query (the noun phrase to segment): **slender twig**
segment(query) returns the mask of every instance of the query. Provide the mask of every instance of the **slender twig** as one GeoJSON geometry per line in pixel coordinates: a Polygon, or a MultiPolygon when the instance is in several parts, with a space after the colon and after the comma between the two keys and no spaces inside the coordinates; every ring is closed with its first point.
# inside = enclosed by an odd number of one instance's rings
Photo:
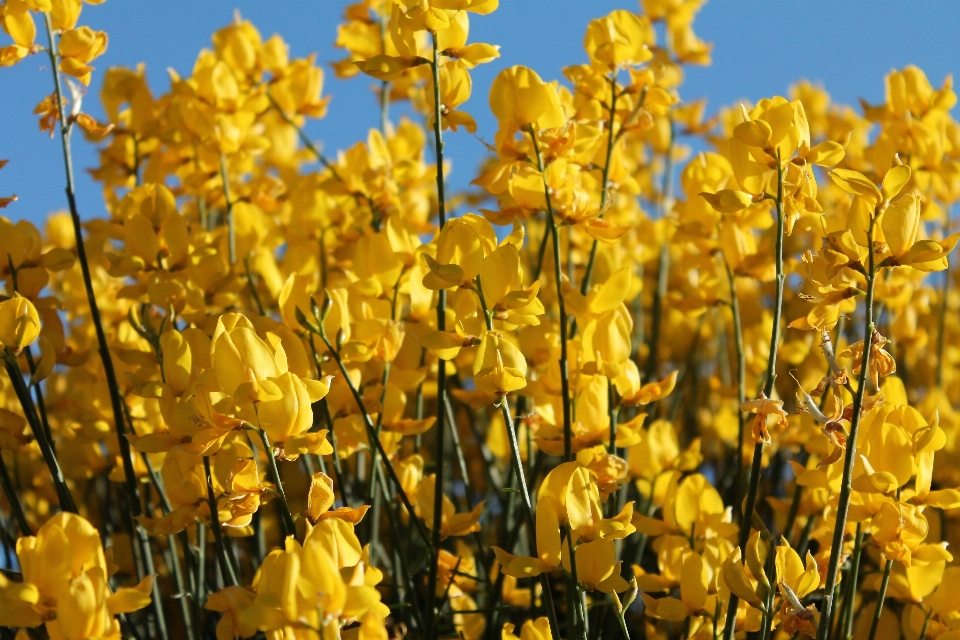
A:
{"type": "MultiPolygon", "coordinates": [[[[169,559],[166,564],[171,568],[177,592],[177,597],[186,629],[188,640],[196,639],[195,629],[192,621],[193,615],[191,608],[192,590],[187,588],[180,562],[177,541],[178,537],[183,549],[184,561],[189,567],[189,542],[185,530],[179,532],[177,536],[169,535],[167,537],[169,551],[169,559]]],[[[171,513],[171,507],[162,480],[154,468],[147,453],[141,453],[141,457],[148,471],[148,476],[156,491],[161,510],[165,515],[171,513]]],[[[125,403],[125,417],[130,424],[130,415],[125,403]]]]}
{"type": "Polygon", "coordinates": [[[848,582],[847,591],[845,595],[843,614],[840,619],[843,626],[838,634],[839,640],[847,640],[851,638],[853,633],[854,611],[856,600],[856,593],[858,584],[860,563],[863,545],[863,532],[862,523],[857,523],[854,552],[852,558],[848,577],[844,579],[848,582]]]}
{"type": "MultiPolygon", "coordinates": [[[[33,387],[35,402],[40,420],[47,438],[56,453],[56,445],[48,419],[43,392],[39,380],[29,385],[33,387]]],[[[37,364],[33,356],[31,348],[28,345],[24,347],[23,354],[25,355],[29,368],[32,381],[32,376],[36,374],[37,364]]],[[[16,283],[14,283],[14,290],[17,290],[16,283]]]]}
{"type": "Polygon", "coordinates": [[[206,563],[206,549],[207,545],[206,530],[206,525],[202,522],[197,523],[197,568],[195,578],[195,588],[197,607],[196,626],[195,633],[198,637],[202,638],[207,615],[206,610],[199,604],[206,602],[206,563]]]}
{"type": "Polygon", "coordinates": [[[245,275],[247,279],[248,289],[260,315],[265,316],[265,309],[259,294],[250,269],[249,256],[244,258],[245,275]]]}

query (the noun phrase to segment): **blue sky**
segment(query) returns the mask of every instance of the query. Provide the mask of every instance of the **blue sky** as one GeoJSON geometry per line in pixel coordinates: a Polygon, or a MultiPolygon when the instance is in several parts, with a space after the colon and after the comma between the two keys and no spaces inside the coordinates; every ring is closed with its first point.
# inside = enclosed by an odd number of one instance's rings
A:
{"type": "MultiPolygon", "coordinates": [[[[694,28],[703,39],[714,44],[713,66],[690,69],[681,94],[686,99],[708,97],[708,112],[741,99],[753,100],[784,93],[793,81],[803,78],[822,83],[836,101],[854,104],[860,96],[874,103],[884,99],[883,76],[892,69],[915,63],[923,69],[935,86],[960,68],[960,3],[949,0],[910,1],[712,0],[702,10],[694,28]]],[[[109,32],[109,51],[95,63],[97,70],[84,110],[100,116],[97,95],[103,70],[114,65],[133,66],[143,61],[156,94],[168,88],[167,67],[188,75],[199,50],[210,45],[211,32],[231,21],[235,9],[257,26],[264,38],[277,32],[289,43],[292,57],[315,52],[323,63],[343,57],[333,45],[345,0],[109,0],[101,6],[85,6],[80,22],[109,32]]],[[[499,69],[516,64],[531,66],[546,79],[559,78],[562,66],[583,62],[582,40],[587,21],[618,8],[638,9],[637,0],[501,0],[501,7],[490,16],[472,16],[471,41],[501,44],[501,58],[474,71],[474,95],[464,107],[478,120],[478,135],[490,141],[497,126],[487,107],[488,87],[499,69]]],[[[51,212],[65,208],[60,143],[39,132],[32,109],[51,89],[51,75],[45,56],[36,55],[11,68],[0,68],[0,157],[11,161],[0,173],[0,195],[18,194],[19,200],[2,212],[13,220],[24,218],[40,223],[51,212]]],[[[333,97],[327,118],[311,123],[307,132],[331,154],[364,138],[368,129],[377,125],[376,104],[367,78],[339,81],[329,71],[324,92],[333,97]]],[[[483,154],[482,143],[464,132],[447,136],[446,154],[453,162],[452,186],[467,184],[483,154]]],[[[84,219],[104,214],[99,187],[82,171],[95,163],[95,149],[77,136],[74,159],[81,176],[78,186],[79,206],[84,219]]]]}

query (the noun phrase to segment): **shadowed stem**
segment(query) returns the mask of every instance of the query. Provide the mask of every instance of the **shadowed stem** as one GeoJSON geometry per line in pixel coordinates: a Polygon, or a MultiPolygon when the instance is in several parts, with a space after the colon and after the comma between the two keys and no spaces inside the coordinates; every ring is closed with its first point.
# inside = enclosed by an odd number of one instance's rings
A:
{"type": "MultiPolygon", "coordinates": [[[[167,536],[170,559],[168,565],[172,570],[175,586],[180,597],[177,598],[183,619],[188,640],[194,640],[196,636],[191,606],[197,604],[192,589],[187,588],[180,562],[177,542],[178,538],[183,549],[183,556],[189,573],[189,541],[186,534],[186,530],[182,530],[175,536],[171,535],[167,536]]],[[[158,500],[162,512],[166,515],[172,511],[163,482],[154,468],[147,453],[141,453],[141,458],[146,466],[151,483],[157,491],[158,500]]],[[[125,419],[130,422],[129,410],[125,408],[125,419]]]]}
{"type": "Polygon", "coordinates": [[[851,638],[853,634],[854,610],[856,598],[857,584],[859,577],[860,562],[863,546],[863,532],[862,523],[857,523],[854,552],[852,558],[850,572],[847,579],[848,583],[848,590],[845,596],[844,609],[841,619],[842,623],[841,631],[838,635],[841,640],[847,640],[851,638]]]}

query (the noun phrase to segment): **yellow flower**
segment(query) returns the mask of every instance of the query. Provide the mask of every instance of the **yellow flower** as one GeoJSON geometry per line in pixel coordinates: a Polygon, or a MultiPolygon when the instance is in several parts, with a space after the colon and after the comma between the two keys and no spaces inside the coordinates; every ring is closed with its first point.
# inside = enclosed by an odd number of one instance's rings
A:
{"type": "Polygon", "coordinates": [[[654,599],[645,593],[640,594],[647,606],[647,615],[661,619],[673,621],[681,621],[695,614],[706,607],[708,596],[708,590],[705,573],[706,568],[700,554],[690,551],[683,563],[680,584],[680,598],[667,597],[658,599],[654,599]]]}
{"type": "Polygon", "coordinates": [[[3,29],[12,37],[16,47],[26,50],[33,46],[36,33],[36,26],[28,4],[25,0],[15,0],[5,4],[2,10],[3,29]]]}
{"type": "Polygon", "coordinates": [[[588,25],[584,40],[584,47],[592,63],[603,70],[616,71],[625,66],[636,65],[650,60],[654,55],[649,48],[654,39],[652,29],[648,22],[634,13],[626,10],[615,10],[607,16],[593,20],[588,25]]]}
{"type": "Polygon", "coordinates": [[[482,338],[474,362],[474,379],[477,390],[494,393],[501,396],[526,387],[527,360],[514,344],[502,334],[495,331],[487,331],[482,338]]]}
{"type": "Polygon", "coordinates": [[[286,364],[285,354],[280,344],[280,339],[274,335],[272,348],[258,336],[251,322],[243,315],[233,313],[223,315],[218,321],[211,346],[211,361],[217,382],[224,393],[240,402],[279,400],[282,394],[276,384],[269,381],[285,372],[285,366],[281,369],[278,360],[286,364]]]}
{"type": "Polygon", "coordinates": [[[501,634],[501,640],[553,640],[548,617],[542,617],[535,620],[528,620],[522,625],[519,636],[514,635],[515,625],[511,623],[504,623],[501,634]]]}
{"type": "Polygon", "coordinates": [[[15,293],[14,297],[0,303],[0,344],[17,353],[35,341],[40,333],[40,320],[38,312],[30,300],[15,293]]]}
{"type": "Polygon", "coordinates": [[[776,550],[776,560],[777,582],[786,599],[785,587],[789,589],[797,599],[802,599],[820,586],[820,575],[816,561],[808,550],[805,567],[799,556],[792,548],[787,540],[781,536],[781,543],[776,550]]]}
{"type": "Polygon", "coordinates": [[[5,606],[0,614],[0,625],[9,626],[4,616],[11,615],[14,626],[36,627],[45,622],[50,636],[72,640],[119,635],[119,622],[114,616],[139,610],[150,604],[154,577],[149,575],[134,588],[123,588],[113,593],[107,583],[110,568],[103,550],[99,533],[88,521],[73,513],[61,512],[46,522],[34,536],[21,538],[16,545],[24,583],[0,582],[0,602],[11,600],[13,605],[9,609],[5,606]]]}
{"type": "Polygon", "coordinates": [[[88,27],[82,25],[81,27],[64,31],[59,41],[59,54],[61,58],[59,69],[66,74],[78,78],[84,85],[89,84],[93,67],[88,64],[104,53],[107,47],[107,34],[102,31],[94,31],[88,27]]]}
{"type": "Polygon", "coordinates": [[[501,130],[508,129],[519,130],[532,125],[538,130],[553,128],[563,126],[566,119],[555,85],[544,83],[533,70],[522,66],[514,66],[500,72],[492,83],[490,91],[490,107],[499,122],[501,130]]]}
{"type": "Polygon", "coordinates": [[[255,594],[250,588],[239,586],[227,587],[209,595],[204,605],[205,609],[223,614],[217,624],[216,631],[217,640],[232,640],[236,638],[247,638],[255,635],[257,630],[256,626],[241,621],[241,612],[253,605],[255,594]]]}
{"type": "Polygon", "coordinates": [[[323,382],[307,379],[302,379],[289,371],[269,380],[278,388],[280,394],[280,398],[261,401],[257,410],[259,425],[267,434],[271,443],[283,443],[294,437],[305,433],[313,427],[313,413],[312,404],[323,398],[329,390],[329,379],[323,382]]]}

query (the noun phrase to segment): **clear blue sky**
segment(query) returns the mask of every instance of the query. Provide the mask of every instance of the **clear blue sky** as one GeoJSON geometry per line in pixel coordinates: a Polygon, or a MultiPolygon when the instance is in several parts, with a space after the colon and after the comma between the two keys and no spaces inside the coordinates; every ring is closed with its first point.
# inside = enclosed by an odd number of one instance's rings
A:
{"type": "MultiPolygon", "coordinates": [[[[883,76],[892,69],[914,63],[924,69],[935,86],[960,68],[960,3],[952,0],[901,1],[883,0],[713,0],[703,7],[695,31],[714,46],[712,67],[690,69],[682,94],[684,98],[709,97],[708,112],[741,99],[755,100],[784,92],[793,81],[803,78],[823,83],[837,101],[855,104],[860,97],[876,103],[883,99],[883,76]]],[[[80,22],[109,32],[109,50],[97,61],[91,93],[98,92],[103,70],[112,65],[133,66],[143,61],[156,94],[168,88],[167,67],[188,75],[199,49],[210,46],[211,32],[231,21],[235,7],[257,26],[264,38],[278,32],[290,45],[292,57],[315,52],[323,63],[343,57],[333,45],[345,0],[109,0],[101,6],[85,5],[80,22]]],[[[472,16],[471,41],[501,44],[501,58],[474,71],[474,95],[464,108],[477,118],[480,137],[491,140],[496,126],[486,103],[490,83],[500,68],[523,63],[549,79],[560,77],[561,67],[585,61],[581,45],[586,22],[617,8],[637,9],[637,0],[501,0],[501,7],[490,16],[472,16]]],[[[36,55],[11,68],[0,68],[0,157],[11,161],[0,173],[0,195],[18,194],[19,200],[2,212],[7,218],[41,222],[49,212],[65,208],[60,143],[39,132],[32,109],[51,89],[51,75],[44,56],[36,55]]],[[[328,71],[325,93],[333,96],[328,117],[310,124],[309,132],[330,153],[365,138],[367,130],[377,124],[376,106],[365,77],[341,82],[328,71]]],[[[483,154],[482,145],[467,133],[448,135],[447,153],[455,167],[450,179],[455,188],[468,182],[483,154]]],[[[103,214],[100,188],[83,173],[78,186],[80,211],[85,218],[103,214]]],[[[77,136],[75,161],[79,172],[95,164],[95,149],[77,136]]],[[[99,117],[99,98],[90,94],[83,109],[99,117]]]]}

